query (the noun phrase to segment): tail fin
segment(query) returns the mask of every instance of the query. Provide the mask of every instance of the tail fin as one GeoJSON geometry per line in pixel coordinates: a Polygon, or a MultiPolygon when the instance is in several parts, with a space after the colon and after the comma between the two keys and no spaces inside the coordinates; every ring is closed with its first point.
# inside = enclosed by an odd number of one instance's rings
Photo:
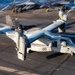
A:
{"type": "Polygon", "coordinates": [[[14,25],[12,20],[10,16],[11,15],[6,15],[6,24],[12,26],[14,25]]]}

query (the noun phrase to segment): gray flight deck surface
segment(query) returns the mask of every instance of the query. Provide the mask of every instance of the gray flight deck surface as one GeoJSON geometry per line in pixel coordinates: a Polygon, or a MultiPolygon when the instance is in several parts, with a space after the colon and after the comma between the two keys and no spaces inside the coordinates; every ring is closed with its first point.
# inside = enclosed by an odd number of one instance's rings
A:
{"type": "MultiPolygon", "coordinates": [[[[3,34],[0,34],[0,75],[75,75],[75,56],[71,56],[68,54],[64,54],[49,52],[45,53],[33,52],[27,55],[27,57],[25,61],[22,61],[17,58],[16,49],[15,51],[15,46],[14,42],[7,37],[3,34]]],[[[38,28],[42,28],[50,24],[52,21],[57,19],[58,18],[57,11],[53,11],[46,13],[45,10],[39,10],[38,11],[37,9],[38,13],[36,17],[35,18],[34,12],[37,10],[34,11],[32,13],[32,11],[21,13],[20,15],[18,14],[17,14],[13,13],[15,14],[10,13],[10,15],[12,15],[14,17],[19,17],[19,20],[21,24],[28,25],[37,25],[38,28]],[[31,13],[32,16],[27,17],[27,15],[26,16],[24,14],[29,14],[27,13],[31,13]],[[42,12],[42,11],[43,11],[43,15],[42,12]],[[23,15],[25,16],[21,16],[22,15],[23,15]],[[14,16],[15,15],[17,16],[14,16]]],[[[68,24],[70,24],[67,26],[66,35],[67,33],[69,34],[75,34],[75,26],[74,21],[75,23],[75,18],[74,13],[70,13],[69,16],[68,24]],[[73,25],[70,25],[71,23],[73,25]]],[[[4,13],[4,14],[0,15],[0,22],[6,23],[5,22],[4,15],[5,14],[6,14],[8,13],[4,13]]],[[[73,38],[72,39],[74,42],[75,40],[74,38],[73,38]]],[[[75,35],[71,35],[73,36],[75,35]]]]}

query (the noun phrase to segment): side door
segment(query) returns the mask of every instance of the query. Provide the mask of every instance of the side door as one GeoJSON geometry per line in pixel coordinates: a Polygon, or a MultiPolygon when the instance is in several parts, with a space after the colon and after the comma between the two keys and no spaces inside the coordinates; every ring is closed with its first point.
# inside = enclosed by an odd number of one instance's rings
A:
{"type": "Polygon", "coordinates": [[[51,47],[52,51],[57,52],[61,51],[60,50],[60,43],[57,39],[56,41],[52,41],[52,43],[51,47]]]}

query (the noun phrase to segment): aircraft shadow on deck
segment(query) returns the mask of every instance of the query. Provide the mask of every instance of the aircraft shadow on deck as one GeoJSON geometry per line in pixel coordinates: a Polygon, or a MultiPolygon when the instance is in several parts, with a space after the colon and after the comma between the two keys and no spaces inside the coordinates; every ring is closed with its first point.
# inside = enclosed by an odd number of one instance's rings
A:
{"type": "Polygon", "coordinates": [[[62,53],[61,53],[54,53],[45,57],[48,59],[56,58],[63,55],[62,53]]]}
{"type": "Polygon", "coordinates": [[[67,27],[67,29],[72,28],[72,27],[75,23],[75,21],[73,22],[67,23],[66,29],[67,27]]]}

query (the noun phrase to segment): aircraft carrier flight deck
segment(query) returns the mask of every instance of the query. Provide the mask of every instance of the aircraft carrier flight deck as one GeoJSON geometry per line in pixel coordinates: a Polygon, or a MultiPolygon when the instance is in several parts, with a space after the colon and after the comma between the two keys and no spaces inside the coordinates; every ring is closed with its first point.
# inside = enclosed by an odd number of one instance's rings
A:
{"type": "MultiPolygon", "coordinates": [[[[7,35],[1,34],[0,35],[0,75],[75,75],[75,55],[73,56],[68,55],[70,54],[65,54],[50,52],[46,52],[42,53],[38,52],[34,52],[27,54],[27,57],[25,61],[22,61],[17,58],[17,54],[15,49],[15,45],[13,41],[12,41],[7,37],[5,36],[7,35]]],[[[35,27],[29,30],[29,31],[32,30],[39,30],[37,29],[45,27],[47,26],[53,22],[54,21],[58,19],[58,11],[56,10],[50,10],[50,12],[46,12],[45,9],[39,9],[37,10],[29,10],[25,12],[16,14],[17,13],[8,12],[0,13],[0,21],[1,23],[5,23],[5,15],[9,14],[10,16],[11,14],[12,18],[19,18],[19,22],[23,25],[26,26],[31,25],[35,25],[38,27],[35,27]]],[[[74,37],[71,37],[74,43],[75,41],[75,12],[73,12],[68,14],[68,20],[66,28],[66,33],[64,33],[70,35],[70,34],[74,37]]]]}

